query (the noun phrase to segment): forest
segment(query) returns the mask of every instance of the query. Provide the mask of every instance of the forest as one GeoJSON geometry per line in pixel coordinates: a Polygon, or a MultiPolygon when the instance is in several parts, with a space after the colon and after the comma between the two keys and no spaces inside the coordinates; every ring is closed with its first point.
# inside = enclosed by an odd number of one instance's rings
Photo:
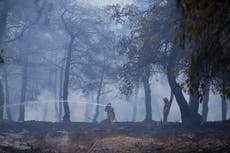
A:
{"type": "Polygon", "coordinates": [[[230,0],[89,0],[0,0],[0,153],[115,153],[119,152],[142,153],[213,153],[227,153],[230,149],[230,111],[229,107],[230,91],[230,0]]]}

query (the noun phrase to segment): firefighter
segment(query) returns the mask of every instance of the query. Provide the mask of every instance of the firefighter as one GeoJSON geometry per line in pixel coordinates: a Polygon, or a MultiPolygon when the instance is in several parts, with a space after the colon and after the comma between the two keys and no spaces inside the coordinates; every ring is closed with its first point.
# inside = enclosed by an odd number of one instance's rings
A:
{"type": "Polygon", "coordinates": [[[163,122],[164,124],[167,123],[167,120],[170,108],[171,105],[169,101],[168,102],[168,98],[164,97],[166,98],[163,98],[164,105],[163,112],[163,122]]]}
{"type": "Polygon", "coordinates": [[[113,107],[111,105],[113,104],[110,102],[108,102],[104,110],[106,113],[107,111],[107,119],[110,124],[115,120],[115,115],[113,107]]]}

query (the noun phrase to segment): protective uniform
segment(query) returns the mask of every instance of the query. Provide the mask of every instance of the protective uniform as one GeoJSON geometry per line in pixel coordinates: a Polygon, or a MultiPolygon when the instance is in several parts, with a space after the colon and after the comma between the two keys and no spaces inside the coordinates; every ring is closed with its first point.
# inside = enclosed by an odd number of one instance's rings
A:
{"type": "Polygon", "coordinates": [[[110,102],[108,103],[107,104],[107,105],[104,111],[107,112],[107,118],[109,123],[112,123],[115,119],[115,115],[113,107],[111,106],[111,102],[110,102]]]}

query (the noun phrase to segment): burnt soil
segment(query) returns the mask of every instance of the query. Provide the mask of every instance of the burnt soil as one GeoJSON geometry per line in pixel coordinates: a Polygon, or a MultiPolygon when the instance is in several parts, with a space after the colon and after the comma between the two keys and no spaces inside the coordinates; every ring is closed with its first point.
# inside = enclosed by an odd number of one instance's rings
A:
{"type": "Polygon", "coordinates": [[[230,153],[230,120],[222,122],[208,122],[197,127],[189,128],[185,128],[179,123],[168,123],[165,127],[159,122],[154,122],[149,123],[139,122],[135,123],[131,122],[120,122],[110,125],[103,123],[56,123],[31,121],[25,122],[18,122],[0,121],[0,153],[88,153],[165,153],[230,153]]]}

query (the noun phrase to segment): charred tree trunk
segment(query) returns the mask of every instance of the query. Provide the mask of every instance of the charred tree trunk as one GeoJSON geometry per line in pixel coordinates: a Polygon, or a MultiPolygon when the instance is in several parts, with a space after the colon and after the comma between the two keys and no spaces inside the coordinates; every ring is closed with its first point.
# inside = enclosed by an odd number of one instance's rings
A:
{"type": "Polygon", "coordinates": [[[19,117],[18,121],[24,121],[25,115],[25,107],[24,103],[26,99],[27,86],[28,78],[28,56],[26,51],[24,54],[25,59],[22,71],[22,78],[21,93],[20,102],[21,104],[19,108],[19,117]]]}
{"type": "Polygon", "coordinates": [[[1,0],[0,3],[0,50],[4,49],[2,48],[3,46],[3,40],[5,35],[6,29],[7,20],[8,14],[8,0],[1,0]]]}
{"type": "Polygon", "coordinates": [[[56,100],[58,100],[57,85],[57,74],[58,76],[57,71],[53,72],[55,73],[54,76],[54,82],[53,86],[54,90],[53,88],[54,92],[53,90],[54,93],[55,105],[55,118],[58,122],[58,101],[56,100]]]}
{"type": "Polygon", "coordinates": [[[4,96],[3,87],[0,79],[0,120],[3,120],[4,108],[4,96]]]}
{"type": "Polygon", "coordinates": [[[199,108],[199,104],[198,89],[196,88],[194,88],[192,93],[190,95],[189,102],[189,106],[190,110],[194,112],[194,113],[198,113],[199,108]]]}
{"type": "Polygon", "coordinates": [[[5,66],[4,68],[4,74],[5,88],[5,101],[6,107],[7,119],[11,121],[12,119],[11,113],[9,105],[9,92],[8,81],[7,70],[5,66]]]}
{"type": "MultiPolygon", "coordinates": [[[[3,49],[3,40],[5,35],[6,29],[7,20],[8,12],[8,0],[3,0],[1,1],[0,2],[0,51],[4,50],[3,49]]],[[[4,108],[3,109],[4,101],[4,94],[2,82],[0,80],[0,120],[4,119],[3,118],[3,114],[4,108]]],[[[0,64],[3,63],[4,63],[4,61],[1,54],[0,55],[0,64]]]]}
{"type": "Polygon", "coordinates": [[[100,104],[101,90],[102,88],[100,84],[97,92],[96,103],[97,103],[96,107],[96,111],[93,119],[93,122],[96,122],[99,115],[99,105],[97,104],[100,104]]]}
{"type": "Polygon", "coordinates": [[[89,120],[89,107],[87,103],[86,105],[85,108],[86,106],[85,111],[85,115],[84,113],[85,118],[85,122],[88,122],[89,120]]]}
{"type": "Polygon", "coordinates": [[[227,104],[225,96],[221,95],[222,111],[221,110],[222,114],[222,121],[226,120],[227,114],[227,104]]]}
{"type": "Polygon", "coordinates": [[[134,123],[136,120],[137,111],[137,107],[138,93],[138,88],[135,88],[134,102],[133,106],[134,105],[133,107],[132,120],[134,123]]]}
{"type": "Polygon", "coordinates": [[[96,101],[97,105],[96,106],[96,110],[93,120],[93,122],[96,122],[98,118],[99,114],[99,107],[101,94],[103,85],[104,77],[104,69],[103,67],[102,73],[99,84],[97,94],[96,101]]]}
{"type": "Polygon", "coordinates": [[[190,122],[189,119],[190,114],[188,106],[186,101],[183,95],[181,90],[176,81],[176,79],[174,75],[168,73],[168,81],[171,89],[175,96],[177,102],[179,106],[181,113],[182,124],[183,123],[188,123],[190,122]]]}
{"type": "Polygon", "coordinates": [[[151,100],[151,92],[149,80],[150,76],[150,68],[148,67],[146,67],[144,71],[144,75],[142,79],[144,87],[145,95],[145,106],[146,112],[145,121],[148,122],[152,121],[152,115],[151,100]]]}
{"type": "Polygon", "coordinates": [[[61,120],[62,116],[62,110],[63,96],[63,89],[62,91],[63,87],[63,69],[61,69],[60,72],[60,76],[59,80],[60,78],[59,82],[60,80],[59,93],[59,105],[58,116],[58,120],[61,121],[62,119],[61,120]]]}
{"type": "Polygon", "coordinates": [[[175,67],[176,62],[175,64],[177,58],[177,54],[175,50],[173,48],[171,55],[170,55],[168,64],[167,69],[167,74],[169,85],[172,91],[175,96],[175,97],[180,109],[181,115],[182,124],[186,126],[193,126],[198,125],[202,122],[202,118],[199,114],[194,112],[190,110],[186,100],[179,85],[177,84],[176,80],[175,71],[174,73],[175,67]]]}
{"type": "Polygon", "coordinates": [[[198,113],[199,107],[199,95],[198,91],[200,84],[200,78],[198,75],[194,81],[194,84],[192,90],[190,94],[189,102],[189,106],[190,110],[194,112],[194,113],[198,113]]]}
{"type": "Polygon", "coordinates": [[[175,96],[177,102],[179,106],[181,113],[182,124],[186,126],[192,126],[199,125],[201,123],[202,119],[200,115],[191,111],[190,110],[186,101],[181,90],[176,81],[176,79],[174,75],[168,74],[168,79],[170,87],[172,90],[175,96]]]}
{"type": "Polygon", "coordinates": [[[204,93],[204,97],[202,107],[202,112],[203,122],[206,122],[207,121],[208,111],[209,96],[210,90],[210,85],[206,85],[208,86],[206,87],[204,93]]]}
{"type": "Polygon", "coordinates": [[[169,107],[170,109],[173,101],[174,95],[172,91],[171,90],[170,96],[169,103],[169,107]]]}
{"type": "Polygon", "coordinates": [[[66,122],[70,122],[70,112],[68,102],[68,95],[69,79],[70,67],[71,63],[72,49],[75,37],[76,36],[71,36],[70,39],[70,41],[67,52],[67,56],[65,68],[64,78],[63,93],[63,104],[64,112],[63,121],[66,122]]]}

